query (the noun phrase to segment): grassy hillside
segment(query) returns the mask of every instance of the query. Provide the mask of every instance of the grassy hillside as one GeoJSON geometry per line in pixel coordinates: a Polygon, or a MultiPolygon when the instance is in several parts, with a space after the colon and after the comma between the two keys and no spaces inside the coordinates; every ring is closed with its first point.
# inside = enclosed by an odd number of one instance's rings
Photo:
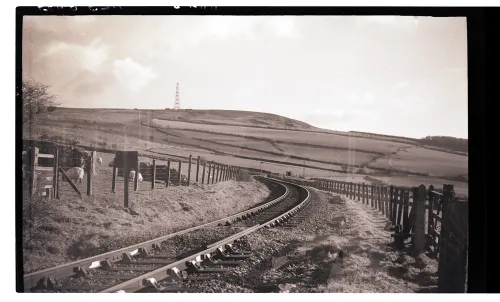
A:
{"type": "Polygon", "coordinates": [[[38,116],[30,126],[25,127],[23,134],[25,138],[65,141],[69,143],[105,148],[110,150],[133,149],[163,156],[176,156],[185,157],[190,154],[203,156],[204,158],[233,165],[282,173],[289,171],[299,174],[306,172],[306,176],[320,176],[336,174],[342,175],[346,171],[383,176],[405,175],[438,177],[450,179],[463,179],[468,173],[468,157],[456,152],[446,152],[431,146],[424,146],[412,139],[380,136],[363,133],[328,131],[316,128],[302,122],[271,114],[241,111],[207,110],[143,110],[58,108],[55,112],[38,116]]]}

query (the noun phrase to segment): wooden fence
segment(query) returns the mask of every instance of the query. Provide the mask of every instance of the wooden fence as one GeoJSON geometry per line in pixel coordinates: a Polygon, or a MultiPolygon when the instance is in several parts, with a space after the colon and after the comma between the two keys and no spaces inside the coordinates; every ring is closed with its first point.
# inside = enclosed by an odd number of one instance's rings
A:
{"type": "MultiPolygon", "coordinates": [[[[23,154],[22,158],[23,182],[26,186],[23,191],[31,198],[35,196],[41,196],[47,198],[59,198],[61,194],[69,194],[74,191],[80,197],[84,191],[89,197],[94,193],[97,155],[96,151],[86,151],[82,164],[86,178],[84,185],[77,185],[64,172],[73,167],[76,162],[66,148],[54,144],[29,141],[24,141],[23,154]],[[70,186],[63,186],[64,190],[61,191],[61,180],[70,186]]],[[[153,190],[159,186],[167,187],[174,185],[188,186],[194,183],[211,184],[229,180],[236,180],[240,171],[239,168],[215,162],[207,162],[199,156],[195,160],[191,154],[187,162],[180,160],[168,159],[166,165],[157,164],[158,160],[154,158],[152,164],[141,162],[138,169],[143,178],[143,182],[150,182],[149,188],[153,190]],[[187,164],[187,175],[182,174],[182,164],[187,164]]],[[[113,166],[112,171],[108,176],[111,181],[111,192],[116,192],[116,183],[119,176],[123,177],[123,171],[113,166]]],[[[101,178],[97,184],[98,192],[103,191],[101,178]]],[[[134,182],[134,191],[138,191],[139,183],[134,182]]]]}
{"type": "Polygon", "coordinates": [[[466,286],[466,270],[468,243],[468,201],[456,199],[453,190],[453,185],[444,184],[442,190],[436,190],[432,185],[427,188],[423,185],[414,188],[389,186],[379,186],[371,184],[325,180],[321,179],[301,180],[285,177],[281,177],[291,182],[339,194],[379,210],[392,224],[391,228],[396,246],[403,248],[406,244],[406,239],[411,239],[412,250],[417,254],[427,251],[429,256],[438,258],[438,274],[439,278],[438,287],[439,292],[448,293],[464,293],[466,286]]]}
{"type": "MultiPolygon", "coordinates": [[[[219,163],[202,161],[200,155],[196,159],[196,168],[193,170],[193,158],[191,154],[187,163],[188,169],[187,176],[181,173],[183,161],[179,160],[168,159],[166,165],[157,165],[157,160],[153,158],[153,162],[151,165],[144,163],[140,163],[139,168],[139,172],[143,178],[143,181],[150,182],[152,191],[156,188],[157,183],[167,187],[173,185],[184,186],[188,186],[194,183],[207,184],[211,184],[231,180],[236,180],[239,172],[239,168],[219,163]]],[[[118,176],[123,176],[123,170],[113,166],[113,178],[111,191],[116,193],[116,181],[118,176]]],[[[134,182],[134,191],[138,191],[138,182],[134,182]]]]}
{"type": "Polygon", "coordinates": [[[53,154],[51,154],[46,149],[43,154],[38,147],[28,147],[27,150],[23,150],[23,161],[24,163],[28,162],[28,165],[23,165],[23,180],[26,180],[28,187],[26,191],[29,195],[30,198],[38,196],[41,196],[45,198],[57,198],[58,167],[58,152],[56,148],[53,154]],[[44,159],[42,164],[40,159],[44,159]]]}

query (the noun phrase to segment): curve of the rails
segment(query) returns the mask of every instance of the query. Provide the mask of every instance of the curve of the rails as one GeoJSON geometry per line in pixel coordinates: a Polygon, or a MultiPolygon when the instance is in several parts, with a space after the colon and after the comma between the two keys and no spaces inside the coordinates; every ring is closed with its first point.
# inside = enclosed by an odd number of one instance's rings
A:
{"type": "Polygon", "coordinates": [[[124,254],[134,255],[138,253],[140,248],[147,248],[145,249],[155,248],[156,245],[173,237],[191,232],[207,227],[217,225],[221,225],[230,222],[236,221],[244,217],[249,217],[261,212],[278,203],[287,197],[290,193],[288,187],[280,183],[280,181],[270,179],[263,177],[255,177],[266,181],[270,181],[282,186],[285,190],[284,194],[262,205],[251,208],[233,215],[204,224],[186,229],[160,237],[147,241],[112,251],[90,257],[39,271],[34,272],[24,275],[24,291],[28,291],[36,286],[41,282],[47,282],[47,278],[59,278],[71,276],[82,269],[88,269],[97,268],[103,265],[107,262],[117,262],[123,259],[124,254]]]}
{"type": "Polygon", "coordinates": [[[180,271],[187,269],[190,266],[202,262],[204,259],[212,257],[212,253],[225,253],[225,249],[231,249],[231,244],[243,237],[264,227],[272,227],[285,222],[309,203],[311,194],[308,189],[299,185],[275,179],[267,178],[272,181],[295,187],[305,193],[305,198],[296,206],[282,214],[271,219],[264,223],[256,225],[236,234],[230,236],[213,244],[208,245],[206,249],[195,253],[185,258],[161,267],[124,282],[115,285],[101,291],[99,293],[126,292],[134,292],[150,286],[155,286],[159,281],[180,275],[180,271]]]}

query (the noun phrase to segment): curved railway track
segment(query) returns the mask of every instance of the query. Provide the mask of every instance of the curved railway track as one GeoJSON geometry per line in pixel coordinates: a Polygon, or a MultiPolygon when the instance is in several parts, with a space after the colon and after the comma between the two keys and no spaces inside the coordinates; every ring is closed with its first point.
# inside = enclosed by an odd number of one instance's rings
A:
{"type": "Polygon", "coordinates": [[[213,278],[212,274],[221,274],[252,256],[250,252],[238,251],[234,244],[244,237],[262,228],[285,224],[291,220],[293,216],[309,203],[310,197],[309,191],[304,187],[279,180],[262,177],[258,177],[260,181],[267,183],[272,190],[272,199],[242,212],[211,222],[177,232],[151,240],[91,257],[24,275],[24,292],[136,292],[144,289],[165,292],[181,292],[190,290],[181,286],[168,287],[159,285],[158,281],[162,280],[162,284],[179,284],[179,282],[213,278]],[[200,240],[188,243],[188,250],[181,253],[166,253],[169,239],[178,238],[191,233],[196,234],[204,232],[211,234],[209,243],[200,240]]]}

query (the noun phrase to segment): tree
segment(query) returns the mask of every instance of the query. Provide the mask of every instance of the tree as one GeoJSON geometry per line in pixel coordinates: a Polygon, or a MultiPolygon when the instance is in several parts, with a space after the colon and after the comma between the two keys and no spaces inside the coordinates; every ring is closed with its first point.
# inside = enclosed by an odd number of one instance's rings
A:
{"type": "Polygon", "coordinates": [[[32,121],[34,116],[40,113],[54,110],[56,106],[61,105],[56,101],[57,97],[48,91],[49,86],[33,80],[23,80],[22,87],[23,118],[22,119],[23,124],[27,122],[32,121]]]}

